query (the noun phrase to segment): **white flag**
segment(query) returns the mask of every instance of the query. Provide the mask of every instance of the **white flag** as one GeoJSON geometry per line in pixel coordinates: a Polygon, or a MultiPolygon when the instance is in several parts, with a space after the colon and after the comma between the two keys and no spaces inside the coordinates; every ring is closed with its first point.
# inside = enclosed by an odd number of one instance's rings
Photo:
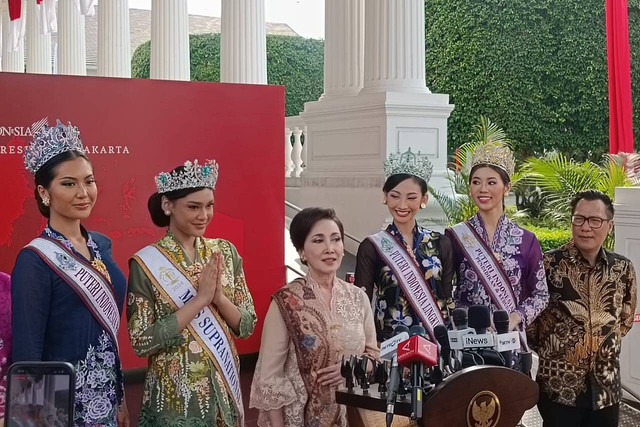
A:
{"type": "Polygon", "coordinates": [[[76,5],[78,8],[81,14],[84,15],[93,16],[95,13],[93,6],[94,1],[96,0],[74,0],[76,5]]]}
{"type": "Polygon", "coordinates": [[[40,30],[42,34],[46,34],[50,33],[57,32],[57,28],[56,5],[55,0],[43,0],[39,6],[40,20],[40,30]]]}

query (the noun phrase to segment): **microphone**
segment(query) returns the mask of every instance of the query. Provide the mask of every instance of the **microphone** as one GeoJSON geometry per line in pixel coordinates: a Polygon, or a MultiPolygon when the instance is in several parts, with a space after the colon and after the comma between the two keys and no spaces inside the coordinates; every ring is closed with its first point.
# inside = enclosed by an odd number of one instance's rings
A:
{"type": "Polygon", "coordinates": [[[457,308],[452,311],[453,322],[456,330],[460,330],[468,328],[467,319],[467,310],[464,308],[457,308]]]}
{"type": "Polygon", "coordinates": [[[449,338],[448,331],[446,327],[442,325],[437,325],[434,329],[434,335],[436,339],[440,345],[440,358],[442,361],[445,368],[451,365],[451,347],[449,342],[449,338]]]}
{"type": "Polygon", "coordinates": [[[468,313],[469,327],[475,329],[477,335],[486,334],[487,329],[491,326],[491,319],[489,307],[482,305],[473,305],[469,307],[468,313]]]}
{"type": "Polygon", "coordinates": [[[400,344],[398,348],[398,362],[404,366],[409,365],[411,370],[412,400],[411,398],[412,410],[411,417],[414,421],[422,417],[423,374],[425,366],[430,369],[438,364],[438,352],[437,345],[431,342],[426,339],[426,330],[420,325],[414,325],[410,330],[411,337],[406,341],[400,344]]]}
{"type": "Polygon", "coordinates": [[[513,360],[513,350],[521,350],[519,333],[516,331],[509,332],[509,316],[507,312],[503,310],[496,310],[494,313],[494,324],[496,328],[497,335],[496,336],[496,350],[501,353],[501,354],[504,359],[506,367],[512,368],[513,360]]]}
{"type": "Polygon", "coordinates": [[[395,403],[397,398],[399,385],[401,380],[401,373],[402,371],[398,364],[397,354],[398,344],[409,338],[409,329],[403,325],[399,325],[394,329],[395,336],[382,343],[380,353],[381,360],[391,360],[391,369],[389,377],[389,383],[387,397],[387,402],[386,421],[388,427],[391,425],[393,419],[395,403]]]}
{"type": "Polygon", "coordinates": [[[456,359],[461,363],[462,354],[457,350],[463,350],[463,337],[468,334],[476,332],[468,327],[467,318],[467,308],[457,308],[452,311],[453,322],[456,329],[448,331],[449,343],[451,349],[456,350],[457,355],[456,359]]]}

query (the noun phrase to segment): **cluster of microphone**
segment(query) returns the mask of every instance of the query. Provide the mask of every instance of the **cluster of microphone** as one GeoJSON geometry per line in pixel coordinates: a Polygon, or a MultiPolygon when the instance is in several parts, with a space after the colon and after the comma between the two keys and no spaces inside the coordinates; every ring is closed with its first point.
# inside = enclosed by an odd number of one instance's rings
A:
{"type": "Polygon", "coordinates": [[[383,342],[380,349],[381,362],[375,362],[365,357],[359,358],[352,356],[342,363],[342,376],[346,379],[347,387],[351,392],[356,384],[367,394],[371,383],[377,383],[380,396],[386,399],[386,422],[389,427],[393,420],[395,405],[397,400],[406,400],[410,395],[411,407],[411,418],[416,421],[422,417],[423,395],[441,382],[448,376],[464,368],[477,365],[490,365],[510,367],[512,351],[520,349],[519,332],[509,332],[509,316],[505,311],[495,310],[493,316],[493,325],[495,332],[490,331],[492,324],[489,307],[476,304],[468,309],[460,308],[452,311],[453,325],[451,331],[444,325],[435,326],[433,333],[435,343],[430,338],[422,325],[415,325],[410,328],[400,325],[395,328],[393,337],[383,342]],[[408,368],[409,376],[405,375],[405,368],[408,368]]]}
{"type": "MultiPolygon", "coordinates": [[[[439,337],[436,331],[436,337],[442,347],[443,357],[450,359],[450,366],[454,372],[459,369],[477,365],[488,365],[512,367],[512,351],[520,349],[520,338],[517,331],[509,332],[509,316],[507,312],[502,310],[495,310],[493,314],[493,324],[495,332],[488,331],[492,325],[490,312],[488,307],[483,305],[473,305],[467,310],[463,308],[454,309],[452,314],[454,329],[446,331],[446,339],[439,337]]],[[[445,335],[440,331],[440,336],[445,335]]]]}

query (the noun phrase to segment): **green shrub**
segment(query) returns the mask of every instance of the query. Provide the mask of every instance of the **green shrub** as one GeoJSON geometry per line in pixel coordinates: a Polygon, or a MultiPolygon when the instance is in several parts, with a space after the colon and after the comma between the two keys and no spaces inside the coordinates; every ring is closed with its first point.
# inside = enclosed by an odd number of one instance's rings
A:
{"type": "Polygon", "coordinates": [[[543,252],[558,248],[568,242],[571,238],[571,233],[570,229],[560,228],[551,228],[539,227],[528,224],[524,224],[523,227],[535,234],[539,242],[543,252]]]}
{"type": "MultiPolygon", "coordinates": [[[[323,64],[324,58],[323,41],[298,37],[275,35],[267,35],[267,62],[268,84],[285,85],[286,93],[286,116],[296,116],[304,109],[304,102],[317,100],[323,94],[323,64]]],[[[191,81],[220,81],[220,34],[199,34],[190,36],[191,74],[191,81]]],[[[150,42],[145,42],[137,48],[132,57],[132,76],[138,78],[149,78],[150,72],[150,42]]]]}
{"type": "MultiPolygon", "coordinates": [[[[448,93],[455,106],[448,123],[449,151],[465,143],[468,131],[480,115],[490,117],[508,132],[521,159],[553,148],[577,159],[596,158],[608,150],[608,102],[605,6],[601,0],[493,0],[479,1],[457,0],[426,0],[426,68],[427,84],[433,92],[448,93]]],[[[629,25],[631,50],[635,140],[640,142],[640,0],[629,0],[629,25]]]]}

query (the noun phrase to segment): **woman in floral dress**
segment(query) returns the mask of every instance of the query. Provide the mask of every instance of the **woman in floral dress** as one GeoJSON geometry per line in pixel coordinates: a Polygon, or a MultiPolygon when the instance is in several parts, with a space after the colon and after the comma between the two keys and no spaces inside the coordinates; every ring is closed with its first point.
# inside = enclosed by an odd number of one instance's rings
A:
{"type": "Polygon", "coordinates": [[[42,234],[20,252],[11,276],[12,288],[12,361],[65,361],[74,365],[76,377],[75,404],[75,426],[129,426],[129,421],[124,400],[123,379],[117,344],[117,332],[126,290],[126,278],[113,260],[110,239],[102,234],[86,230],[80,223],[88,218],[96,201],[98,191],[91,163],[85,154],[77,128],[59,123],[54,127],[45,126],[34,135],[34,141],[26,150],[25,165],[35,176],[35,196],[39,210],[49,221],[42,234]],[[99,300],[88,299],[87,294],[101,295],[99,300]]]}
{"type": "MultiPolygon", "coordinates": [[[[504,200],[511,187],[511,177],[514,172],[515,162],[512,153],[508,147],[497,143],[488,143],[477,147],[472,156],[469,182],[471,195],[478,208],[478,213],[467,221],[450,228],[446,232],[454,242],[455,265],[459,266],[457,271],[458,279],[454,297],[457,307],[467,307],[471,305],[488,305],[492,310],[503,309],[509,313],[509,330],[523,331],[542,311],[546,307],[549,298],[542,258],[541,248],[534,234],[520,227],[504,215],[504,200]],[[469,236],[473,242],[477,241],[480,249],[484,248],[488,259],[496,261],[495,275],[508,279],[506,287],[512,296],[512,302],[502,300],[498,303],[484,279],[488,273],[481,273],[467,252],[469,236]],[[462,227],[467,236],[455,231],[462,227]]],[[[527,342],[523,342],[522,352],[528,353],[527,342]]],[[[511,360],[514,365],[519,361],[517,356],[511,360]]]]}
{"type": "Polygon", "coordinates": [[[239,383],[239,360],[232,337],[246,338],[253,332],[256,316],[242,267],[242,260],[233,244],[226,240],[203,238],[205,231],[213,216],[214,190],[218,174],[218,165],[212,161],[202,164],[188,162],[169,173],[162,173],[155,178],[158,192],[151,196],[148,205],[152,220],[157,226],[168,227],[166,235],[156,243],[141,250],[131,259],[127,308],[129,332],[133,348],[139,356],[149,356],[139,426],[237,426],[242,424],[243,415],[242,402],[238,397],[239,383]]]}
{"type": "Polygon", "coordinates": [[[375,338],[375,329],[368,299],[363,291],[337,278],[336,274],[344,254],[342,225],[332,209],[306,208],[293,217],[290,228],[291,240],[302,261],[308,268],[308,274],[287,284],[275,293],[265,318],[260,355],[256,366],[251,390],[250,405],[260,410],[258,423],[260,427],[347,426],[346,406],[335,403],[335,390],[344,382],[340,370],[342,357],[363,356],[376,359],[379,354],[375,338]]]}
{"type": "MultiPolygon", "coordinates": [[[[393,219],[392,223],[386,228],[386,232],[392,236],[396,244],[402,246],[418,269],[441,312],[444,322],[448,317],[448,311],[452,306],[452,297],[453,259],[451,242],[448,237],[418,225],[415,218],[419,210],[425,208],[428,199],[427,184],[433,169],[427,158],[418,156],[410,151],[399,155],[392,154],[385,164],[386,181],[383,187],[383,202],[387,207],[393,219]]],[[[393,267],[382,257],[371,236],[361,243],[357,255],[355,284],[363,289],[374,302],[377,338],[381,342],[393,336],[395,327],[400,324],[410,327],[424,322],[422,317],[417,313],[399,282],[393,267]]]]}

